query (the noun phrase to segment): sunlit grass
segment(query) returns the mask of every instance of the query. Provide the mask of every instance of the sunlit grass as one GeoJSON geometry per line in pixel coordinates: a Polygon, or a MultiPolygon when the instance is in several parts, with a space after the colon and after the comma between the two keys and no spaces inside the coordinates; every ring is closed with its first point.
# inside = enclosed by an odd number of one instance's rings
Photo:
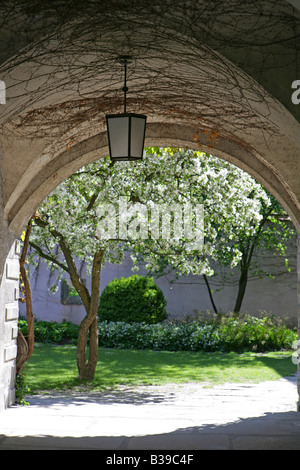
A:
{"type": "MultiPolygon", "coordinates": [[[[255,383],[267,380],[276,380],[283,376],[287,376],[296,372],[296,366],[292,363],[291,356],[292,352],[272,352],[261,354],[247,352],[242,354],[232,353],[179,352],[141,350],[99,349],[99,360],[94,380],[87,385],[91,388],[97,390],[109,387],[116,388],[120,385],[131,385],[135,386],[143,384],[158,385],[171,383],[203,382],[207,385],[228,382],[251,382],[255,383]]],[[[25,380],[32,393],[39,391],[66,389],[86,385],[81,383],[77,378],[78,373],[76,363],[76,346],[57,346],[46,344],[37,344],[33,354],[25,370],[25,380]]]]}

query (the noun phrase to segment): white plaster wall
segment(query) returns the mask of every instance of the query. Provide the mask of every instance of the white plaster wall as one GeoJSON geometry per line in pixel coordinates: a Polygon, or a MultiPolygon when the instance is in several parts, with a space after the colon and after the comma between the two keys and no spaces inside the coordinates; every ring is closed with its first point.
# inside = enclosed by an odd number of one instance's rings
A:
{"type": "MultiPolygon", "coordinates": [[[[272,279],[266,277],[262,279],[255,277],[249,279],[245,297],[241,311],[256,315],[262,311],[279,316],[288,321],[293,326],[297,326],[297,252],[296,239],[292,239],[288,251],[288,256],[291,272],[286,271],[283,259],[270,254],[260,255],[260,264],[276,277],[272,279]]],[[[156,279],[156,283],[163,291],[167,301],[167,310],[170,317],[181,318],[185,316],[192,315],[197,311],[213,310],[204,281],[202,276],[181,276],[176,282],[171,282],[174,276],[166,275],[160,278],[156,279]]],[[[65,319],[79,324],[85,314],[83,305],[62,305],[60,287],[55,295],[49,292],[49,273],[46,263],[41,263],[38,272],[31,279],[34,315],[38,319],[61,322],[65,319]]],[[[235,277],[223,289],[213,294],[217,307],[223,312],[233,311],[237,290],[237,278],[235,277]]],[[[133,274],[132,270],[132,263],[128,255],[120,266],[108,264],[103,268],[101,276],[101,292],[111,280],[122,276],[127,277],[133,274]]],[[[219,278],[212,278],[210,282],[213,289],[220,287],[219,278]]],[[[87,285],[90,286],[90,279],[84,268],[81,274],[83,278],[87,279],[87,285]]],[[[20,315],[25,316],[25,304],[20,304],[20,315]]],[[[142,267],[138,274],[146,274],[142,267]]]]}

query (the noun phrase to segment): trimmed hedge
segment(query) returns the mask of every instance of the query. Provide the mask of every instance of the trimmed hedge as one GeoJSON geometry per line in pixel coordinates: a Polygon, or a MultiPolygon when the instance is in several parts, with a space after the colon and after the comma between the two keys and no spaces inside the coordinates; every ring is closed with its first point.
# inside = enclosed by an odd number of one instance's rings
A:
{"type": "Polygon", "coordinates": [[[111,281],[104,289],[101,294],[98,314],[100,321],[110,321],[117,322],[121,321],[128,322],[141,322],[150,324],[154,324],[162,321],[167,318],[166,305],[166,301],[163,292],[156,284],[152,278],[148,278],[144,276],[134,275],[126,278],[122,277],[111,281]]]}
{"type": "MultiPolygon", "coordinates": [[[[202,323],[198,321],[182,323],[165,323],[156,324],[116,322],[99,321],[99,345],[104,348],[145,349],[175,351],[205,351],[210,352],[219,351],[228,352],[233,351],[237,352],[248,351],[264,352],[285,349],[292,349],[292,343],[298,338],[297,332],[286,327],[278,322],[267,317],[261,319],[250,317],[244,319],[228,318],[224,317],[219,321],[214,321],[202,323]]],[[[35,321],[35,341],[45,343],[69,343],[76,344],[78,336],[78,326],[68,322],[61,323],[40,321],[35,321]]],[[[19,326],[23,334],[27,335],[27,324],[25,320],[19,320],[19,326]]]]}
{"type": "Polygon", "coordinates": [[[219,351],[228,352],[233,351],[237,352],[248,351],[264,352],[285,349],[291,349],[293,341],[297,340],[297,333],[283,326],[270,325],[268,320],[253,318],[245,322],[232,319],[223,324],[210,324],[202,325],[197,322],[174,324],[165,323],[152,325],[134,323],[130,324],[122,322],[115,323],[103,322],[99,323],[99,340],[102,347],[113,348],[166,350],[171,351],[203,351],[210,352],[219,351]]]}
{"type": "MultiPolygon", "coordinates": [[[[67,343],[76,344],[78,337],[79,326],[70,322],[62,322],[62,323],[42,321],[35,321],[34,330],[35,342],[42,343],[49,343],[58,344],[67,343]]],[[[27,335],[27,321],[23,319],[19,319],[19,327],[21,331],[26,338],[27,335]]]]}

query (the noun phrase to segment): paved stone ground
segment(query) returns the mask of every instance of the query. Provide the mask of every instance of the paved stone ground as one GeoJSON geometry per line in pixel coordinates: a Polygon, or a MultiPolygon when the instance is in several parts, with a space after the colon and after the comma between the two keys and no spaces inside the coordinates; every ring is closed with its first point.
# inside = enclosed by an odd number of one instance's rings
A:
{"type": "Polygon", "coordinates": [[[297,391],[296,376],[273,381],[269,381],[256,384],[224,384],[209,388],[202,384],[188,383],[190,384],[159,386],[142,386],[137,388],[123,387],[118,390],[88,395],[75,394],[66,396],[61,394],[34,396],[28,398],[30,406],[15,406],[0,414],[0,450],[74,449],[83,450],[94,449],[117,450],[177,450],[243,449],[258,450],[263,449],[300,450],[300,413],[296,411],[297,391]]]}

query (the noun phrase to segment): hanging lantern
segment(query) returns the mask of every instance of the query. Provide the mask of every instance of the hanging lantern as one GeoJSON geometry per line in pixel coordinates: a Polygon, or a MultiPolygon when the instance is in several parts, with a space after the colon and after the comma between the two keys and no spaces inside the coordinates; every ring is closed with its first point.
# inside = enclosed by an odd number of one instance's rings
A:
{"type": "Polygon", "coordinates": [[[124,66],[124,85],[123,89],[124,93],[124,113],[120,114],[106,115],[109,149],[111,161],[130,161],[141,160],[143,156],[146,125],[146,116],[132,113],[127,113],[126,106],[126,94],[128,90],[126,82],[127,76],[127,65],[129,62],[129,57],[124,57],[121,62],[124,66]]]}

